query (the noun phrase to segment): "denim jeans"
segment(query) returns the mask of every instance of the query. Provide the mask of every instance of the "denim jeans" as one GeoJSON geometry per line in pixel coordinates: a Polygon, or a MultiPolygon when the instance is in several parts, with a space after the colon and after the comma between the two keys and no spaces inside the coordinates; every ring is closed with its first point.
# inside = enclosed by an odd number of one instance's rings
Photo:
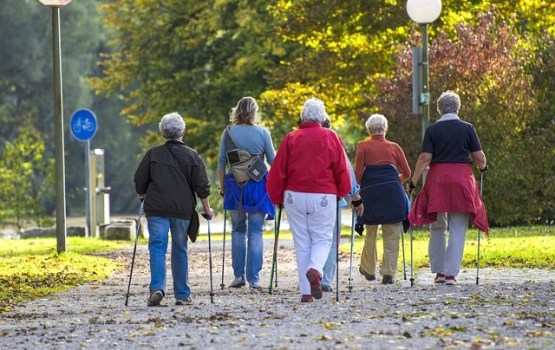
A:
{"type": "MultiPolygon", "coordinates": [[[[336,273],[337,263],[337,222],[333,230],[333,237],[332,242],[328,256],[325,264],[323,268],[323,277],[321,283],[324,286],[331,286],[334,277],[336,273]]],[[[341,227],[341,214],[338,219],[339,219],[339,227],[341,227]]]]}
{"type": "Polygon", "coordinates": [[[262,234],[265,218],[265,214],[261,212],[249,213],[242,210],[230,210],[230,214],[232,223],[232,265],[235,277],[245,276],[251,286],[259,286],[259,273],[262,268],[263,260],[263,238],[262,234]]]}
{"type": "Polygon", "coordinates": [[[150,291],[161,290],[166,295],[166,254],[168,243],[168,231],[170,231],[172,236],[171,255],[171,265],[173,281],[174,298],[182,300],[190,296],[190,288],[188,284],[188,261],[187,238],[187,232],[189,225],[189,220],[165,217],[152,217],[147,217],[149,234],[150,270],[151,274],[150,291]]]}

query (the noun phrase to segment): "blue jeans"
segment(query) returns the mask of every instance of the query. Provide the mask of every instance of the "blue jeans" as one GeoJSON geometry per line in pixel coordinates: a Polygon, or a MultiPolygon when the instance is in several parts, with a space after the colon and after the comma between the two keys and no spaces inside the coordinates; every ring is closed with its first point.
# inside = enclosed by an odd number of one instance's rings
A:
{"type": "Polygon", "coordinates": [[[172,240],[171,253],[171,265],[173,281],[174,297],[177,299],[185,299],[190,296],[190,288],[188,284],[188,264],[187,235],[189,224],[189,220],[165,217],[152,217],[147,217],[149,234],[150,270],[151,274],[150,291],[161,290],[165,296],[166,292],[166,254],[168,243],[168,231],[171,231],[172,240]]]}
{"type": "Polygon", "coordinates": [[[258,286],[259,282],[259,273],[262,268],[263,260],[263,238],[262,234],[264,222],[266,214],[261,212],[249,213],[242,210],[230,210],[230,214],[232,223],[232,265],[235,277],[245,276],[250,285],[258,286]]]}
{"type": "MultiPolygon", "coordinates": [[[[332,243],[328,257],[325,264],[323,268],[323,276],[321,284],[325,286],[331,286],[334,276],[336,272],[337,264],[337,221],[333,230],[333,234],[332,243]]],[[[339,217],[339,227],[341,227],[341,214],[339,217]]]]}

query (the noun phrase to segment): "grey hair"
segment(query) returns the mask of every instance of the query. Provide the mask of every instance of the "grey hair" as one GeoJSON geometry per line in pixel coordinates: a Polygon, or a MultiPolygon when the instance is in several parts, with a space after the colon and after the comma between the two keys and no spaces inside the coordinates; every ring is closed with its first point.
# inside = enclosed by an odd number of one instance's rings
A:
{"type": "Polygon", "coordinates": [[[163,137],[170,140],[176,139],[180,139],[183,135],[185,131],[186,126],[185,122],[181,116],[181,115],[175,112],[164,115],[161,119],[159,125],[159,129],[163,137]]]}
{"type": "Polygon", "coordinates": [[[374,114],[369,117],[365,123],[365,126],[368,132],[372,134],[384,132],[386,132],[388,128],[388,121],[384,115],[380,114],[374,114]]]}
{"type": "Polygon", "coordinates": [[[460,98],[458,94],[452,91],[448,90],[448,91],[443,92],[437,101],[437,109],[441,116],[448,113],[453,113],[457,114],[459,111],[461,105],[460,98]]]}
{"type": "Polygon", "coordinates": [[[255,121],[259,107],[256,101],[253,97],[248,96],[240,99],[235,107],[231,111],[230,117],[230,121],[235,124],[244,124],[253,125],[255,121]]]}
{"type": "Polygon", "coordinates": [[[329,118],[325,110],[324,102],[322,100],[315,98],[311,98],[306,100],[303,106],[301,113],[301,117],[302,121],[313,121],[322,124],[325,120],[329,118]]]}

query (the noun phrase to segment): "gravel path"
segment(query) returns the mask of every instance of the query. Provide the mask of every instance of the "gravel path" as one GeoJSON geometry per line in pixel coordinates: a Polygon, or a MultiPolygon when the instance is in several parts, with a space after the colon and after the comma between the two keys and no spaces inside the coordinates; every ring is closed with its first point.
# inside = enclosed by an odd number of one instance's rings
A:
{"type": "MultiPolygon", "coordinates": [[[[83,285],[66,292],[29,302],[14,309],[0,319],[0,349],[147,349],[151,348],[222,349],[515,349],[555,349],[555,277],[553,271],[481,269],[480,286],[475,286],[475,269],[462,271],[457,286],[432,285],[429,270],[419,272],[414,286],[403,280],[388,286],[366,281],[358,272],[358,256],[353,261],[353,291],[348,292],[349,260],[345,254],[340,265],[340,287],[339,302],[335,302],[335,293],[326,293],[322,300],[302,305],[296,286],[296,267],[291,241],[281,241],[278,256],[278,286],[272,294],[255,292],[247,289],[221,290],[222,245],[220,240],[212,246],[214,303],[210,302],[210,286],[207,242],[198,242],[190,246],[191,285],[195,304],[187,306],[175,306],[171,289],[162,303],[162,307],[146,308],[148,292],[148,252],[145,246],[139,246],[128,307],[124,307],[132,249],[109,254],[111,258],[121,260],[127,268],[101,283],[83,285]]],[[[266,241],[265,263],[261,276],[264,286],[268,285],[273,245],[273,241],[266,241]]],[[[226,285],[232,280],[229,250],[226,254],[226,285]]]]}

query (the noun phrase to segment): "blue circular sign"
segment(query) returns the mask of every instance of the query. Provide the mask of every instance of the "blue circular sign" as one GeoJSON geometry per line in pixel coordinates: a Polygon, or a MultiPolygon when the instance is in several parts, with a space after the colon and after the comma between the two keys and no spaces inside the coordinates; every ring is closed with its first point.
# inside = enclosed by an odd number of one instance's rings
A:
{"type": "Polygon", "coordinates": [[[82,142],[87,141],[93,138],[96,132],[97,128],[97,120],[95,114],[91,110],[87,109],[78,109],[72,114],[70,121],[70,128],[71,132],[75,139],[82,142]]]}

